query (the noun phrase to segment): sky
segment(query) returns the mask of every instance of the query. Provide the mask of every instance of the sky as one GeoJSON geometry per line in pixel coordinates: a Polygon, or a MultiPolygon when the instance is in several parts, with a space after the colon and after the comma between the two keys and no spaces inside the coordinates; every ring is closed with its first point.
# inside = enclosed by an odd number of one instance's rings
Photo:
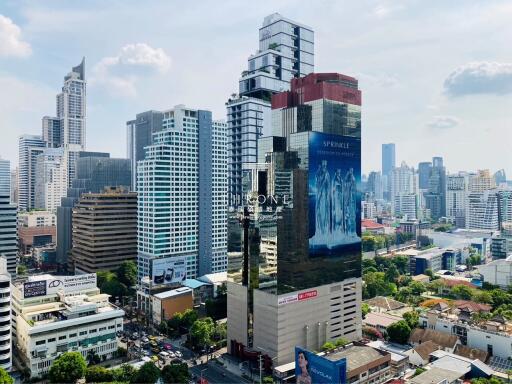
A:
{"type": "Polygon", "coordinates": [[[238,79],[247,66],[247,58],[258,49],[258,31],[265,16],[275,12],[313,28],[315,32],[315,72],[337,72],[356,77],[363,94],[362,120],[363,172],[381,169],[381,143],[396,143],[397,166],[403,161],[413,166],[441,155],[449,171],[503,168],[512,176],[512,49],[512,1],[457,1],[375,0],[351,1],[297,0],[265,1],[225,0],[185,2],[170,0],[140,2],[135,0],[41,1],[3,0],[0,5],[0,157],[11,160],[13,168],[17,161],[17,137],[21,134],[41,134],[41,117],[55,114],[55,97],[62,85],[64,75],[85,56],[87,85],[87,150],[110,152],[113,157],[126,157],[126,122],[140,112],[151,109],[164,110],[179,104],[211,110],[215,119],[225,119],[225,102],[238,88],[238,79]]]}

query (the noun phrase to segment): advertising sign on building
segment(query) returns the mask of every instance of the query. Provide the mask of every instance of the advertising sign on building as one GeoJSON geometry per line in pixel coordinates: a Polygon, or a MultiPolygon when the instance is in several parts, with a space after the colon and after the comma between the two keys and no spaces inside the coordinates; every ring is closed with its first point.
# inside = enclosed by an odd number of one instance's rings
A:
{"type": "Polygon", "coordinates": [[[308,179],[309,191],[309,251],[311,256],[317,255],[324,256],[328,255],[337,256],[344,250],[353,248],[361,242],[360,222],[361,218],[360,188],[361,178],[360,139],[351,137],[312,132],[309,137],[309,175],[308,179]]]}
{"type": "Polygon", "coordinates": [[[345,358],[335,361],[333,361],[304,349],[297,347],[295,349],[295,376],[297,384],[344,384],[346,381],[346,360],[345,358]]]}
{"type": "Polygon", "coordinates": [[[33,297],[44,296],[47,294],[46,291],[47,284],[46,280],[42,280],[40,281],[26,282],[23,286],[24,294],[24,298],[29,298],[33,297]]]}
{"type": "Polygon", "coordinates": [[[23,287],[24,298],[43,296],[57,293],[61,289],[65,293],[69,293],[89,289],[93,289],[97,287],[97,277],[95,273],[91,273],[87,274],[72,276],[53,276],[49,279],[26,282],[23,287]]]}
{"type": "Polygon", "coordinates": [[[153,259],[152,264],[151,280],[153,284],[158,285],[165,285],[183,282],[186,278],[186,256],[181,256],[179,257],[172,257],[153,259]]]}
{"type": "Polygon", "coordinates": [[[318,293],[317,290],[311,290],[309,291],[303,292],[289,295],[280,297],[278,299],[278,304],[279,306],[310,299],[317,297],[318,293]]]}

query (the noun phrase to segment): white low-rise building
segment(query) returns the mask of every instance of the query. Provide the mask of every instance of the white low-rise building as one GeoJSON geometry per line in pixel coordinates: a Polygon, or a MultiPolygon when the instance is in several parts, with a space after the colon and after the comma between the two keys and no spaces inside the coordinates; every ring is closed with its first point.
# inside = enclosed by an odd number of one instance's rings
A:
{"type": "Polygon", "coordinates": [[[96,273],[75,276],[60,276],[44,275],[28,277],[28,280],[15,282],[13,286],[13,315],[12,330],[19,357],[30,369],[32,377],[40,376],[48,372],[53,361],[62,353],[68,351],[78,351],[86,358],[91,353],[99,356],[103,361],[114,357],[118,347],[116,332],[122,331],[124,311],[109,303],[109,295],[101,294],[96,282],[96,273]]]}
{"type": "Polygon", "coordinates": [[[478,269],[479,272],[482,276],[482,280],[485,282],[502,287],[503,288],[508,288],[512,283],[512,258],[510,257],[506,259],[501,259],[495,260],[485,265],[479,266],[478,269]]]}
{"type": "Polygon", "coordinates": [[[512,355],[512,324],[506,322],[490,321],[479,324],[469,321],[462,316],[447,309],[446,311],[431,310],[420,315],[419,323],[421,327],[455,335],[460,339],[461,344],[487,352],[491,356],[495,356],[507,359],[512,355]]]}

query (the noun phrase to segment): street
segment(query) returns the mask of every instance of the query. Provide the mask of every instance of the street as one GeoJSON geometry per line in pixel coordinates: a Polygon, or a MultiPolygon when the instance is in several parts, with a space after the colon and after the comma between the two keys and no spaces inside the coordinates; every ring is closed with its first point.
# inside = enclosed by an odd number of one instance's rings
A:
{"type": "Polygon", "coordinates": [[[226,369],[214,362],[210,361],[210,362],[203,364],[195,366],[190,367],[189,370],[194,377],[195,375],[194,382],[197,383],[200,377],[202,371],[202,377],[206,379],[209,383],[216,384],[230,384],[247,383],[251,382],[239,376],[237,376],[230,372],[226,369]]]}

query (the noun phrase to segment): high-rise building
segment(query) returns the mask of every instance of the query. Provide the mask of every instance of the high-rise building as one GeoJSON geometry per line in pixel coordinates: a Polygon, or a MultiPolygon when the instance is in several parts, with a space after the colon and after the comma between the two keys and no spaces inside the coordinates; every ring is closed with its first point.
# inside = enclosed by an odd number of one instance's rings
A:
{"type": "Polygon", "coordinates": [[[141,309],[150,313],[150,293],[156,287],[168,284],[176,284],[186,277],[191,278],[210,273],[226,271],[227,265],[227,182],[226,178],[227,166],[227,128],[225,123],[212,120],[211,111],[189,109],[181,104],[172,109],[163,112],[163,130],[154,133],[153,144],[147,147],[144,159],[138,162],[137,177],[138,211],[138,298],[141,309]]]}
{"type": "Polygon", "coordinates": [[[496,190],[487,190],[484,192],[470,192],[467,198],[466,227],[468,229],[488,230],[492,231],[499,230],[499,220],[498,195],[496,190]]]}
{"type": "Polygon", "coordinates": [[[6,194],[10,195],[11,191],[11,179],[10,162],[9,160],[5,160],[0,157],[0,195],[6,195],[6,194]]]}
{"type": "Polygon", "coordinates": [[[34,194],[34,208],[47,210],[55,213],[61,202],[61,198],[66,196],[66,192],[68,187],[68,178],[67,162],[65,156],[64,150],[61,146],[60,148],[45,148],[41,154],[37,156],[36,165],[36,178],[34,194]]]}
{"type": "Polygon", "coordinates": [[[57,263],[62,266],[67,265],[68,257],[69,252],[72,246],[72,210],[74,205],[78,200],[82,193],[99,193],[106,187],[130,186],[131,182],[131,168],[129,159],[122,159],[110,158],[109,153],[91,152],[84,151],[79,153],[76,162],[76,171],[75,178],[72,182],[72,188],[68,188],[66,196],[61,200],[61,204],[57,209],[57,263]]]}
{"type": "Polygon", "coordinates": [[[495,171],[494,177],[496,185],[499,186],[500,184],[504,184],[507,182],[505,170],[503,169],[501,169],[496,172],[495,171]]]}
{"type": "Polygon", "coordinates": [[[10,372],[12,365],[11,319],[11,276],[8,270],[6,258],[0,255],[0,332],[0,367],[10,372]]]}
{"type": "Polygon", "coordinates": [[[446,179],[446,217],[455,224],[456,227],[461,228],[465,228],[465,222],[467,199],[469,184],[469,176],[466,174],[457,174],[455,175],[448,175],[446,179]]]}
{"type": "Polygon", "coordinates": [[[153,134],[163,129],[163,113],[159,111],[155,111],[151,110],[137,114],[134,120],[127,121],[126,125],[127,129],[127,157],[130,161],[132,172],[131,188],[134,192],[136,187],[137,162],[144,159],[146,147],[153,144],[153,134]]]}
{"type": "Polygon", "coordinates": [[[107,188],[100,193],[83,193],[74,208],[72,217],[73,237],[72,259],[75,269],[75,273],[90,273],[102,270],[116,270],[123,261],[136,261],[137,257],[137,193],[128,191],[128,186],[124,188],[107,188]]]}
{"type": "Polygon", "coordinates": [[[10,193],[0,194],[0,255],[6,259],[7,263],[7,270],[14,278],[16,275],[16,261],[18,248],[17,239],[17,213],[16,206],[10,203],[10,193]]]}
{"type": "Polygon", "coordinates": [[[288,90],[291,79],[311,73],[314,69],[314,31],[309,27],[285,18],[277,13],[265,17],[259,32],[259,50],[248,58],[248,70],[243,71],[239,83],[239,95],[234,94],[227,102],[228,142],[228,169],[230,205],[235,207],[241,203],[242,189],[242,164],[253,163],[257,162],[258,150],[258,138],[270,135],[271,117],[271,110],[270,101],[272,94],[288,90]]]}
{"type": "Polygon", "coordinates": [[[85,150],[86,138],[86,91],[85,68],[85,58],[83,58],[80,64],[74,67],[64,78],[64,82],[61,93],[56,96],[56,117],[44,116],[42,119],[42,138],[48,148],[57,148],[62,147],[64,152],[62,161],[67,169],[67,180],[69,188],[75,175],[75,164],[79,152],[85,150]]]}
{"type": "Polygon", "coordinates": [[[389,143],[387,144],[382,144],[382,174],[385,175],[389,175],[396,166],[395,149],[395,144],[393,143],[389,143]]]}
{"type": "Polygon", "coordinates": [[[18,205],[18,177],[19,173],[18,168],[17,166],[15,169],[11,171],[10,176],[10,183],[11,199],[11,203],[14,204],[18,205]]]}
{"type": "Polygon", "coordinates": [[[446,216],[446,171],[443,165],[443,159],[440,157],[433,157],[432,166],[429,181],[428,190],[424,195],[426,208],[430,211],[431,218],[436,220],[442,217],[446,216]]]}
{"type": "Polygon", "coordinates": [[[319,349],[323,343],[342,337],[353,340],[361,337],[361,176],[360,117],[361,95],[356,79],[338,73],[323,74],[312,74],[291,81],[291,91],[278,94],[272,98],[274,136],[278,133],[287,140],[286,150],[267,153],[264,164],[245,166],[244,179],[244,207],[239,209],[241,223],[239,232],[243,251],[240,263],[240,252],[234,257],[234,266],[228,266],[228,351],[240,357],[247,352],[264,353],[263,365],[271,364],[271,358],[278,365],[292,361],[294,357],[294,346],[301,345],[308,349],[319,349]]]}
{"type": "Polygon", "coordinates": [[[395,204],[397,196],[404,195],[418,194],[418,176],[413,167],[409,167],[405,162],[402,162],[400,167],[395,167],[390,173],[388,179],[389,181],[391,202],[392,208],[392,212],[395,212],[395,204]]]}
{"type": "Polygon", "coordinates": [[[418,198],[416,194],[406,193],[400,193],[394,196],[394,212],[393,212],[395,216],[402,216],[408,220],[416,220],[417,216],[418,206],[418,201],[417,203],[418,198]]]}
{"type": "Polygon", "coordinates": [[[478,170],[476,175],[470,176],[469,185],[469,191],[473,193],[482,193],[488,190],[495,188],[496,185],[494,177],[490,173],[488,169],[484,170],[478,170]]]}
{"type": "Polygon", "coordinates": [[[432,163],[430,162],[420,162],[418,165],[418,173],[419,185],[419,189],[423,190],[427,190],[429,187],[429,182],[432,170],[432,163]]]}
{"type": "Polygon", "coordinates": [[[34,208],[35,204],[36,165],[37,161],[37,156],[41,154],[46,146],[46,145],[41,136],[35,135],[23,135],[19,137],[19,159],[18,192],[18,210],[28,210],[34,208]]]}
{"type": "Polygon", "coordinates": [[[373,198],[379,200],[383,199],[383,187],[381,173],[379,172],[370,172],[368,176],[368,178],[366,186],[366,192],[372,194],[373,198]]]}
{"type": "Polygon", "coordinates": [[[44,116],[42,120],[42,138],[47,144],[48,148],[58,148],[64,146],[63,124],[63,120],[60,118],[44,116]]]}

